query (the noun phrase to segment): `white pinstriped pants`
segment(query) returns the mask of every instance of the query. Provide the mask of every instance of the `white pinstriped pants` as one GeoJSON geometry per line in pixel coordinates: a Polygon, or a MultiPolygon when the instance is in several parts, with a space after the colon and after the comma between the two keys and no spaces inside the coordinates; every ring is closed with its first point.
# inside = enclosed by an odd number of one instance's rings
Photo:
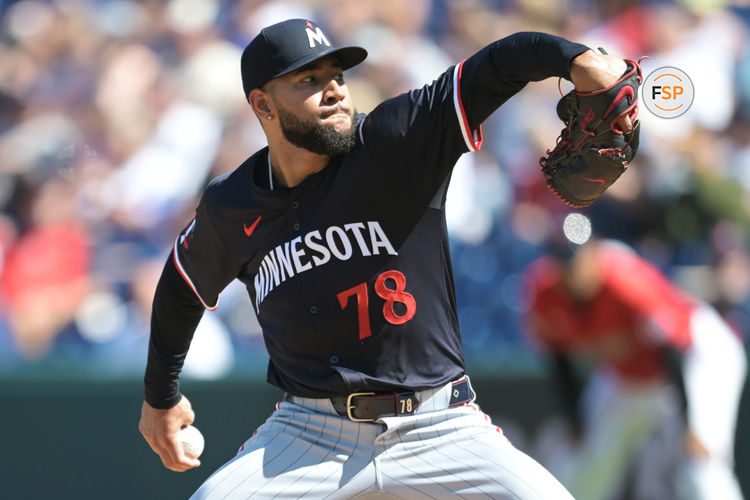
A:
{"type": "Polygon", "coordinates": [[[383,418],[375,423],[357,423],[338,415],[328,399],[293,398],[277,405],[277,409],[242,447],[236,456],[215,472],[191,498],[195,500],[244,499],[410,499],[530,499],[551,500],[572,498],[560,483],[539,464],[512,446],[505,436],[475,404],[467,404],[447,410],[452,386],[449,382],[445,387],[418,392],[419,407],[415,415],[383,418]]]}

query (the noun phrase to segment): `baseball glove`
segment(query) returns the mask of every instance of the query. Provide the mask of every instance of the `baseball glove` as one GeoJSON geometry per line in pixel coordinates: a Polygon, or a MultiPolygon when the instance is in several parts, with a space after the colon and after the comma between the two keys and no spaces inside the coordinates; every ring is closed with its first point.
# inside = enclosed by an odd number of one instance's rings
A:
{"type": "Polygon", "coordinates": [[[632,60],[625,59],[628,66],[626,71],[616,83],[607,88],[591,92],[581,92],[574,90],[563,96],[557,104],[557,114],[565,124],[553,150],[548,150],[540,162],[547,186],[568,205],[576,207],[586,207],[598,199],[610,185],[614,183],[625,170],[635,155],[638,147],[639,123],[636,119],[638,110],[638,89],[642,79],[640,63],[632,60]],[[627,134],[618,128],[617,119],[627,114],[633,121],[633,130],[627,134]]]}

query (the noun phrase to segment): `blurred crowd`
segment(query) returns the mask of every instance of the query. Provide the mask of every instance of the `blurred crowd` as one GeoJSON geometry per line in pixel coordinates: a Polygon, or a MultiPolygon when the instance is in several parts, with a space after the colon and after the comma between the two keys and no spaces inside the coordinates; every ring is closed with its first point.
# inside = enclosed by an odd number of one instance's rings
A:
{"type": "MultiPolygon", "coordinates": [[[[246,43],[264,26],[293,16],[316,20],[334,39],[367,47],[369,59],[346,75],[358,111],[367,112],[384,99],[425,83],[490,42],[518,31],[545,31],[632,59],[645,55],[644,75],[663,65],[677,66],[690,76],[695,86],[695,101],[686,115],[670,120],[656,118],[641,106],[642,131],[639,155],[617,184],[597,203],[581,212],[592,220],[594,235],[626,241],[685,289],[714,305],[747,340],[750,334],[750,7],[719,0],[646,1],[528,0],[53,0],[0,1],[0,375],[61,363],[112,375],[141,375],[145,362],[152,294],[176,233],[191,220],[200,192],[210,178],[233,169],[265,143],[264,135],[244,99],[239,76],[239,56],[246,43]]],[[[560,236],[563,218],[571,211],[545,188],[537,160],[555,141],[562,125],[555,113],[559,82],[553,79],[529,85],[484,123],[484,149],[460,159],[447,198],[461,323],[467,354],[482,352],[491,365],[521,359],[516,353],[530,352],[521,328],[525,303],[521,277],[522,270],[560,236]]],[[[244,287],[235,282],[222,294],[218,310],[204,315],[186,365],[186,375],[212,379],[234,371],[265,369],[262,338],[244,287]]]]}

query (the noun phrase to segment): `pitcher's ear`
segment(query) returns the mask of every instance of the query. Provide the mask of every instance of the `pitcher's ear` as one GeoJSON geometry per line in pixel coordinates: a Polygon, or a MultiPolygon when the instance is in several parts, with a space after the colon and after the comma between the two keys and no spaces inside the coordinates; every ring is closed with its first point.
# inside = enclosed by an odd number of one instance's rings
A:
{"type": "Polygon", "coordinates": [[[258,117],[262,119],[273,119],[272,109],[272,105],[270,101],[270,95],[265,91],[261,89],[253,89],[248,96],[248,102],[258,117]]]}

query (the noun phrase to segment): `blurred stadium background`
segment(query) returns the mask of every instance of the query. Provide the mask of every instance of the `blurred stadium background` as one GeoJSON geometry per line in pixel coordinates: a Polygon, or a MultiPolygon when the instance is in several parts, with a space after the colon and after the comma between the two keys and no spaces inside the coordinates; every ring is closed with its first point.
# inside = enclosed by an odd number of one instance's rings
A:
{"type": "MultiPolygon", "coordinates": [[[[0,442],[1,498],[183,498],[231,454],[271,410],[278,394],[264,383],[267,356],[243,286],[231,285],[222,295],[220,309],[204,316],[186,364],[183,386],[191,396],[208,443],[203,468],[180,475],[165,470],[137,433],[152,292],[175,235],[190,219],[202,188],[211,177],[233,169],[266,141],[242,94],[238,58],[246,42],[263,26],[290,17],[313,18],[338,40],[360,44],[371,52],[366,62],[346,75],[356,104],[365,113],[383,99],[426,82],[491,41],[518,31],[545,31],[631,58],[648,55],[643,74],[667,64],[683,69],[693,80],[696,98],[690,111],[676,120],[657,119],[642,107],[641,151],[634,164],[602,200],[582,212],[592,220],[595,235],[624,240],[684,288],[716,306],[747,341],[750,336],[750,9],[748,1],[520,0],[168,0],[0,0],[0,442]]],[[[544,186],[537,161],[562,127],[556,116],[557,81],[533,83],[493,115],[484,126],[483,151],[461,158],[449,194],[449,217],[456,282],[468,368],[480,387],[480,403],[494,413],[516,444],[534,455],[544,454],[536,432],[541,415],[554,412],[554,397],[542,380],[543,364],[523,334],[521,315],[526,307],[519,273],[560,233],[563,218],[570,212],[544,186]]],[[[738,448],[738,468],[750,462],[750,435],[738,448]]],[[[740,477],[747,483],[750,467],[740,477]]]]}

